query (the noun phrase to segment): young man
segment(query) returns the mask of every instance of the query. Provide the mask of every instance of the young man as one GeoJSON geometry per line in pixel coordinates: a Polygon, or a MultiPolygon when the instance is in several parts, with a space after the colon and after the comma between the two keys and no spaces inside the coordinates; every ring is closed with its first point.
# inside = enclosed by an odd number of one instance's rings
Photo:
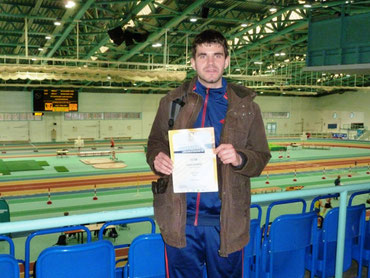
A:
{"type": "Polygon", "coordinates": [[[242,249],[249,242],[250,202],[250,178],[259,175],[271,157],[266,139],[264,127],[259,107],[253,100],[256,94],[251,90],[242,86],[227,83],[222,76],[230,61],[227,42],[221,33],[213,30],[207,30],[196,36],[193,44],[191,64],[197,75],[193,80],[182,85],[162,98],[148,139],[147,160],[153,171],[162,177],[159,188],[153,188],[155,217],[165,242],[167,277],[203,277],[203,268],[206,267],[208,276],[213,278],[222,277],[242,277],[242,249]],[[214,127],[218,170],[219,191],[203,193],[174,193],[171,174],[173,167],[169,154],[168,136],[170,107],[173,101],[184,96],[184,103],[175,121],[172,129],[214,127]]]}
{"type": "MultiPolygon", "coordinates": [[[[336,179],[334,181],[334,185],[336,186],[340,186],[341,184],[341,179],[340,181],[341,177],[339,174],[336,179]]],[[[338,197],[334,197],[335,200],[338,200],[338,197]]]]}

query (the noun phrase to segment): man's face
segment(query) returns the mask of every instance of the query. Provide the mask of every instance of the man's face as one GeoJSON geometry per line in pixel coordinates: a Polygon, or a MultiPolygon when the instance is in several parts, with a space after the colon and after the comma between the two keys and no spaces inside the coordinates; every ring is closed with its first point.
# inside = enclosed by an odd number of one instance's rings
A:
{"type": "Polygon", "coordinates": [[[195,57],[191,58],[191,62],[193,69],[197,72],[199,81],[208,88],[218,88],[222,87],[222,77],[224,69],[229,65],[230,58],[225,56],[224,49],[221,44],[215,43],[203,43],[205,44],[198,45],[196,49],[196,53],[195,57]]]}

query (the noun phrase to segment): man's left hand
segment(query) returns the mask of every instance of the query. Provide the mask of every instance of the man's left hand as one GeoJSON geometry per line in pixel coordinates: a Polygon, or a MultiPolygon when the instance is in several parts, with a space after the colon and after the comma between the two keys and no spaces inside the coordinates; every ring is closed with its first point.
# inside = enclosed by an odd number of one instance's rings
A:
{"type": "Polygon", "coordinates": [[[232,144],[220,144],[215,150],[215,154],[219,157],[223,164],[231,164],[235,167],[236,167],[240,166],[242,162],[242,158],[240,156],[236,151],[232,144]]]}

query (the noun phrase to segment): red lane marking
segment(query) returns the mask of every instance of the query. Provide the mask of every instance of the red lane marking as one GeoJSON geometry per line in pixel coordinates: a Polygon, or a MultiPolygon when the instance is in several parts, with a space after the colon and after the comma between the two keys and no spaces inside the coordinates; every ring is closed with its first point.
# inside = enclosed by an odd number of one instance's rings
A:
{"type": "Polygon", "coordinates": [[[116,183],[122,183],[134,181],[152,181],[158,178],[156,175],[149,175],[151,176],[139,177],[129,177],[107,178],[96,179],[82,180],[72,180],[57,182],[52,182],[48,183],[46,182],[40,183],[26,184],[7,186],[0,186],[1,192],[14,192],[26,190],[46,189],[49,188],[64,188],[80,186],[86,185],[116,183]]]}
{"type": "Polygon", "coordinates": [[[309,161],[305,162],[297,162],[293,165],[288,164],[272,165],[267,165],[264,170],[264,171],[283,170],[303,168],[323,167],[326,166],[335,166],[353,164],[354,164],[356,160],[357,163],[370,163],[370,158],[361,158],[357,159],[345,160],[327,161],[323,161],[315,162],[314,164],[309,161]]]}

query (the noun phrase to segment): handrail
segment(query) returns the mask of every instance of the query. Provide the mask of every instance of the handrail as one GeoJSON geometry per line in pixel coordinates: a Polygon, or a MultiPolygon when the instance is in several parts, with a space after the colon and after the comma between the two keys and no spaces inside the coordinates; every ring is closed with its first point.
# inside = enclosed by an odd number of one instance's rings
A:
{"type": "MultiPolygon", "coordinates": [[[[20,221],[0,223],[0,234],[6,234],[8,233],[35,230],[81,224],[84,223],[92,223],[115,220],[125,219],[129,219],[137,217],[153,216],[153,207],[144,207],[141,208],[121,210],[106,212],[102,212],[68,216],[56,217],[43,219],[20,221]]],[[[368,183],[364,183],[331,187],[308,189],[293,191],[262,194],[252,195],[251,198],[252,203],[263,203],[280,200],[290,199],[300,197],[311,197],[321,195],[340,193],[340,207],[339,212],[338,235],[337,253],[336,258],[337,259],[335,277],[340,278],[342,277],[344,246],[344,232],[345,230],[347,198],[349,192],[361,191],[370,189],[370,182],[368,183]]]]}

